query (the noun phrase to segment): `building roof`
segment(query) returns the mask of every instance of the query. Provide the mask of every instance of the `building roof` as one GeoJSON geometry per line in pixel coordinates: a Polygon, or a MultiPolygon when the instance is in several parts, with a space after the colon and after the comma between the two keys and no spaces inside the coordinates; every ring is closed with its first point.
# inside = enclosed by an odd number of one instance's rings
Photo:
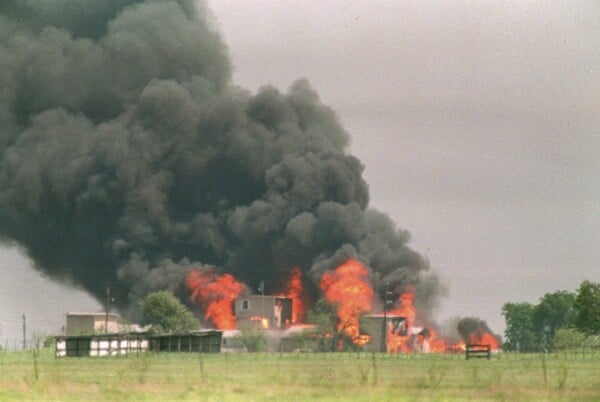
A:
{"type": "MultiPolygon", "coordinates": [[[[67,312],[67,316],[92,316],[96,317],[100,316],[102,317],[106,317],[107,313],[105,312],[67,312]]],[[[107,316],[114,317],[118,317],[118,314],[109,312],[107,316]]]]}

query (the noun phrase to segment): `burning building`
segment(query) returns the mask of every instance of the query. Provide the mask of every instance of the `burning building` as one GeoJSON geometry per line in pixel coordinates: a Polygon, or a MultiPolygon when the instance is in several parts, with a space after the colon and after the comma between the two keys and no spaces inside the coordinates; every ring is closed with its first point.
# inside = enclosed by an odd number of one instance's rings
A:
{"type": "Polygon", "coordinates": [[[463,318],[457,322],[456,330],[461,334],[462,341],[439,337],[437,327],[422,317],[414,302],[417,297],[414,286],[404,286],[399,294],[387,291],[388,299],[384,301],[384,312],[373,314],[373,306],[377,295],[373,292],[367,269],[358,261],[350,259],[323,276],[321,280],[322,300],[330,306],[329,311],[336,316],[325,331],[313,324],[293,320],[296,300],[303,300],[302,277],[296,274],[292,275],[293,288],[292,297],[242,294],[233,303],[233,314],[240,328],[263,330],[270,350],[294,350],[298,349],[341,350],[349,346],[375,352],[396,353],[424,353],[463,352],[468,345],[484,345],[490,350],[498,350],[500,343],[499,338],[494,335],[483,320],[472,318],[463,318]]]}
{"type": "Polygon", "coordinates": [[[234,311],[237,321],[237,325],[241,328],[246,327],[250,327],[268,329],[285,329],[292,323],[292,299],[288,298],[275,296],[250,295],[248,296],[239,298],[235,300],[235,306],[234,311]]]}
{"type": "MultiPolygon", "coordinates": [[[[409,246],[410,234],[397,226],[387,215],[369,206],[368,186],[363,177],[364,165],[349,152],[350,137],[333,110],[321,102],[317,93],[305,79],[294,82],[286,92],[267,85],[253,94],[234,85],[226,48],[202,0],[116,0],[109,2],[74,0],[40,2],[2,2],[0,12],[0,239],[20,246],[46,276],[79,286],[102,302],[108,286],[119,311],[135,321],[140,299],[153,290],[168,289],[202,313],[206,325],[225,330],[236,329],[237,321],[257,316],[266,318],[269,327],[305,322],[307,309],[321,297],[336,306],[340,332],[353,341],[361,339],[360,316],[379,312],[375,306],[383,299],[382,284],[399,289],[410,288],[422,315],[427,316],[443,287],[429,269],[429,261],[409,246]],[[245,296],[261,286],[268,299],[245,296]]],[[[404,317],[410,328],[417,318],[404,302],[402,311],[389,311],[390,316],[404,317]]]]}
{"type": "Polygon", "coordinates": [[[401,350],[403,343],[408,344],[410,336],[408,324],[406,317],[391,315],[375,314],[377,315],[367,315],[361,318],[361,332],[369,337],[365,345],[365,350],[376,352],[381,352],[394,353],[401,350]]]}

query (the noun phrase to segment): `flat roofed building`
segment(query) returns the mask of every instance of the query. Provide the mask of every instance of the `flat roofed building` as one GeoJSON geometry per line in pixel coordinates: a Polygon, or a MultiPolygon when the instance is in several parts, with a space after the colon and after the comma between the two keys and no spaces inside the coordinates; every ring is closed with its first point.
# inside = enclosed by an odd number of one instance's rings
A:
{"type": "Polygon", "coordinates": [[[238,327],[241,325],[249,325],[253,327],[267,329],[284,329],[291,324],[292,314],[292,299],[278,296],[248,295],[250,296],[241,297],[235,300],[234,309],[238,327]]]}
{"type": "Polygon", "coordinates": [[[149,351],[156,352],[184,352],[217,353],[221,351],[222,332],[215,330],[203,330],[186,333],[174,334],[126,333],[119,333],[55,336],[55,357],[83,357],[120,356],[144,353],[149,351]]]}
{"type": "Polygon", "coordinates": [[[66,335],[76,335],[100,333],[106,332],[110,333],[119,332],[119,327],[117,320],[118,316],[113,313],[109,313],[99,312],[95,313],[85,312],[68,312],[66,322],[66,335]]]}

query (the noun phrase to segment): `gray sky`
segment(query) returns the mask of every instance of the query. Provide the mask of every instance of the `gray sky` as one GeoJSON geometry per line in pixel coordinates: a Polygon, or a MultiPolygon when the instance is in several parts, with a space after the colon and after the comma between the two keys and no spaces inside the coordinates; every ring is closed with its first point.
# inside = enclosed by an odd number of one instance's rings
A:
{"type": "Polygon", "coordinates": [[[371,188],[371,205],[391,215],[400,227],[413,234],[413,247],[429,257],[432,267],[448,284],[451,292],[439,314],[440,321],[453,315],[482,317],[499,333],[505,328],[499,309],[507,301],[537,301],[544,293],[561,289],[574,290],[583,279],[600,280],[600,176],[600,24],[598,3],[516,2],[373,2],[267,1],[253,2],[214,0],[209,3],[230,50],[236,83],[252,90],[269,83],[285,90],[297,77],[307,77],[325,103],[334,107],[353,139],[352,150],[366,166],[365,177],[371,188]]]}
{"type": "MultiPolygon", "coordinates": [[[[335,109],[352,138],[352,151],[366,166],[365,177],[371,189],[371,206],[391,215],[400,227],[413,233],[412,248],[428,256],[433,269],[449,286],[449,295],[437,315],[440,321],[456,315],[483,317],[497,333],[505,329],[499,308],[507,301],[536,301],[545,293],[561,289],[574,290],[584,278],[600,282],[600,165],[600,6],[595,2],[516,2],[491,4],[482,2],[246,1],[212,0],[208,2],[231,53],[235,83],[252,91],[269,83],[285,91],[298,78],[306,76],[326,104],[335,109]]],[[[0,253],[0,338],[14,344],[22,332],[21,314],[27,314],[29,330],[48,333],[60,329],[66,311],[101,308],[83,293],[47,281],[31,269],[9,269],[30,265],[14,248],[0,253]],[[24,303],[18,293],[38,295],[24,303]]]]}

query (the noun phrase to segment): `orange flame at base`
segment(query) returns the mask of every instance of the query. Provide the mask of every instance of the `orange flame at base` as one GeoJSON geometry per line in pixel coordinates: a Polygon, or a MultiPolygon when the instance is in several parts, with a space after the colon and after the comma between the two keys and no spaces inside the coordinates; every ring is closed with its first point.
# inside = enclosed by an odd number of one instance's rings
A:
{"type": "Polygon", "coordinates": [[[386,336],[387,348],[388,353],[397,353],[401,352],[406,353],[412,351],[412,345],[410,345],[410,332],[416,317],[416,309],[414,305],[415,291],[414,287],[410,286],[406,290],[406,292],[402,293],[399,298],[397,307],[396,307],[386,313],[386,314],[404,317],[406,320],[403,324],[403,331],[395,332],[393,328],[388,327],[386,336]]]}
{"type": "Polygon", "coordinates": [[[359,339],[360,332],[359,325],[359,315],[364,312],[370,311],[372,306],[373,291],[370,284],[367,279],[368,275],[368,271],[358,260],[350,259],[332,271],[325,273],[320,280],[320,287],[323,292],[326,300],[337,307],[337,315],[339,320],[338,327],[339,331],[354,341],[359,339]]]}
{"type": "Polygon", "coordinates": [[[202,270],[190,269],[187,274],[185,279],[185,283],[192,293],[192,299],[200,303],[204,310],[206,319],[212,321],[218,329],[229,330],[236,328],[236,320],[232,308],[232,303],[245,288],[245,285],[236,281],[232,275],[226,274],[219,276],[211,269],[202,270]]]}
{"type": "Polygon", "coordinates": [[[305,316],[305,307],[306,301],[304,293],[304,287],[302,281],[302,272],[299,267],[294,267],[290,272],[290,277],[285,289],[286,290],[278,295],[292,299],[292,314],[291,323],[294,324],[302,321],[305,316]]]}
{"type": "Polygon", "coordinates": [[[479,331],[474,333],[470,334],[469,342],[472,344],[489,345],[491,350],[499,350],[499,343],[495,336],[491,334],[486,332],[479,331]]]}

